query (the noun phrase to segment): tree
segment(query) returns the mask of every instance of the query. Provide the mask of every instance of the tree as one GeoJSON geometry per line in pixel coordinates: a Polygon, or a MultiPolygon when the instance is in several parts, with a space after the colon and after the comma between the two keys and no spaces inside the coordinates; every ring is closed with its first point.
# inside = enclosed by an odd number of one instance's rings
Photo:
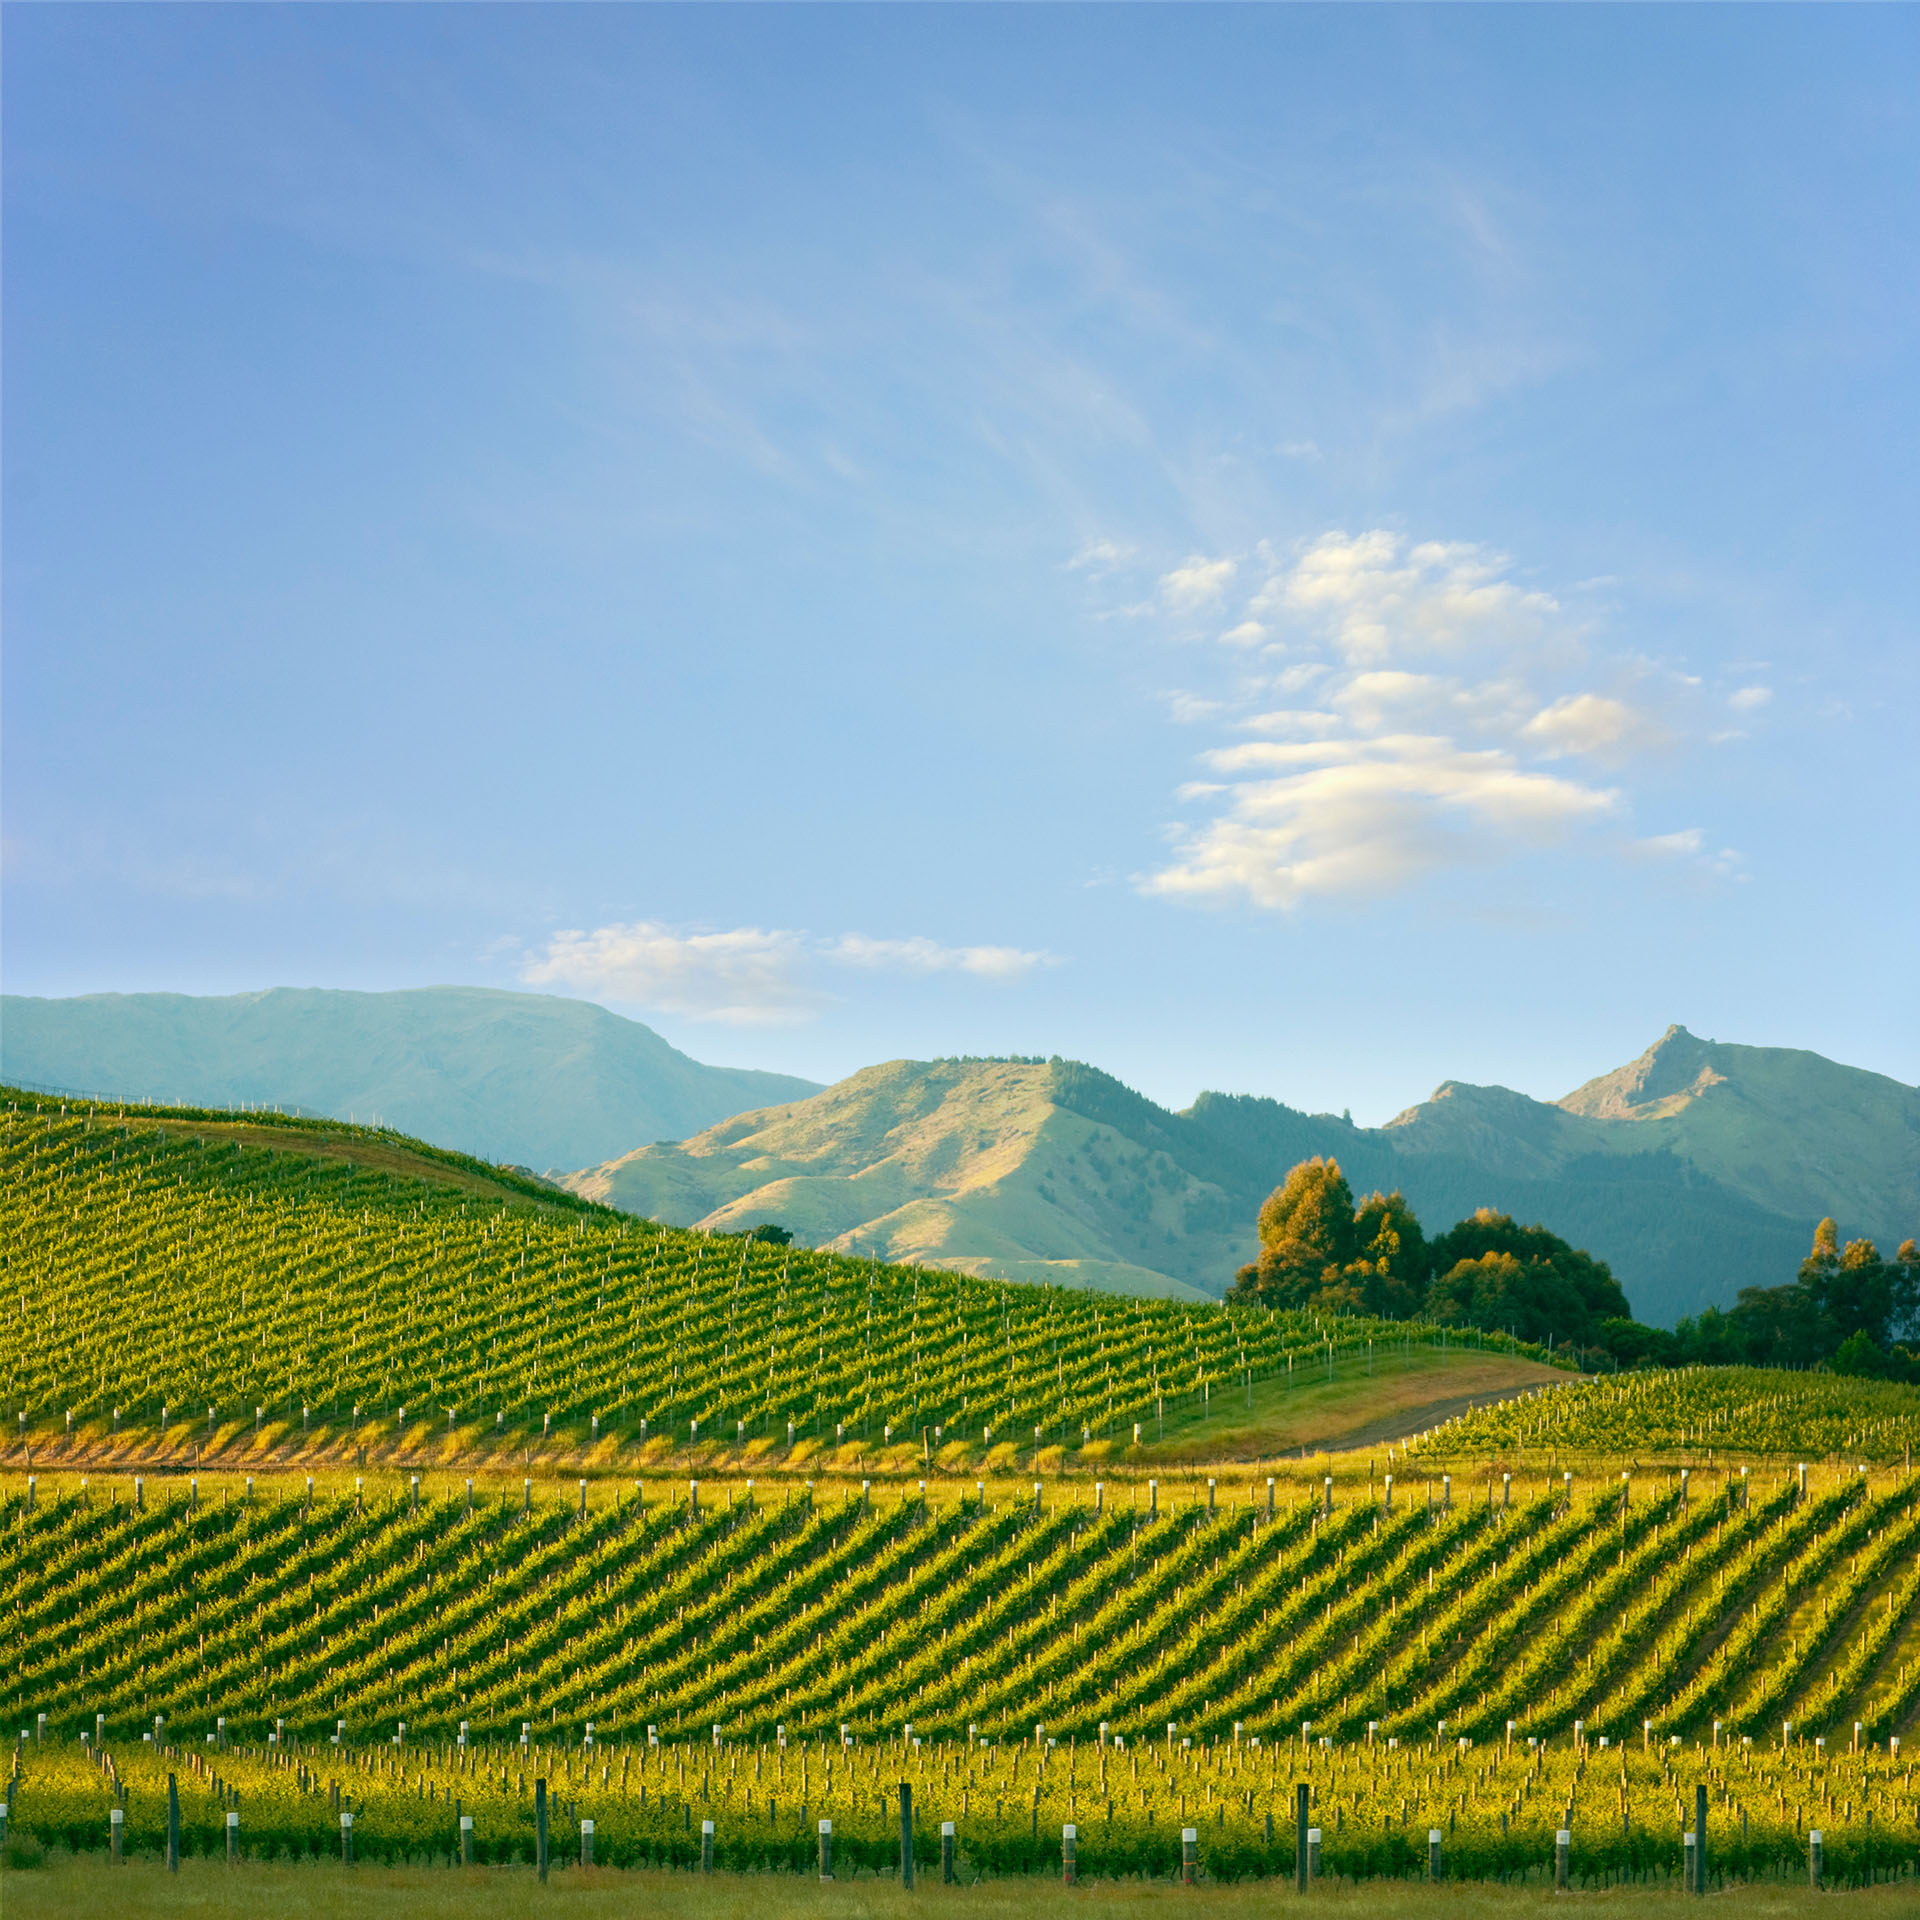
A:
{"type": "Polygon", "coordinates": [[[1842,1249],[1833,1219],[1823,1220],[1817,1228],[1812,1250],[1801,1265],[1797,1281],[1837,1332],[1829,1351],[1856,1333],[1864,1333],[1876,1347],[1885,1347],[1903,1326],[1912,1309],[1912,1289],[1900,1264],[1884,1262],[1873,1242],[1865,1237],[1848,1241],[1842,1249]]]}
{"type": "Polygon", "coordinates": [[[1351,1189],[1337,1161],[1316,1156],[1295,1166],[1259,1210],[1257,1226],[1263,1249],[1299,1248],[1295,1261],[1302,1268],[1320,1269],[1342,1266],[1354,1256],[1355,1212],[1351,1189]]]}
{"type": "Polygon", "coordinates": [[[1742,1288],[1730,1319],[1738,1332],[1742,1358],[1757,1365],[1805,1364],[1832,1353],[1840,1338],[1831,1321],[1823,1312],[1813,1290],[1798,1282],[1778,1288],[1742,1288]]]}
{"type": "Polygon", "coordinates": [[[1237,1273],[1231,1295],[1282,1306],[1405,1316],[1418,1310],[1427,1272],[1425,1236],[1403,1195],[1372,1193],[1356,1209],[1350,1187],[1336,1160],[1317,1157],[1297,1164],[1261,1207],[1257,1222],[1262,1244],[1257,1260],[1237,1273]]]}
{"type": "Polygon", "coordinates": [[[1376,1190],[1360,1203],[1354,1218],[1356,1257],[1348,1266],[1344,1283],[1358,1295],[1361,1309],[1384,1317],[1408,1317],[1419,1311],[1431,1266],[1426,1237],[1405,1198],[1398,1190],[1386,1195],[1376,1190]]]}
{"type": "Polygon", "coordinates": [[[1603,1322],[1631,1317],[1627,1299],[1606,1265],[1539,1225],[1521,1226],[1508,1216],[1483,1207],[1432,1242],[1429,1255],[1435,1277],[1428,1290],[1427,1309],[1430,1317],[1489,1328],[1510,1327],[1526,1339],[1589,1343],[1597,1339],[1603,1322]]]}

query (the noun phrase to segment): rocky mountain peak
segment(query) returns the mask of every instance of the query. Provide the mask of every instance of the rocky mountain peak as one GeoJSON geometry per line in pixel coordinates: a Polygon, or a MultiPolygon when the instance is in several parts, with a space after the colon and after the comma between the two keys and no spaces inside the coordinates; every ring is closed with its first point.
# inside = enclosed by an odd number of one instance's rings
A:
{"type": "Polygon", "coordinates": [[[1556,1103],[1562,1110],[1590,1118],[1640,1120],[1670,1117],[1729,1077],[1717,1057],[1723,1052],[1714,1042],[1702,1040],[1675,1023],[1633,1062],[1588,1082],[1556,1103]]]}

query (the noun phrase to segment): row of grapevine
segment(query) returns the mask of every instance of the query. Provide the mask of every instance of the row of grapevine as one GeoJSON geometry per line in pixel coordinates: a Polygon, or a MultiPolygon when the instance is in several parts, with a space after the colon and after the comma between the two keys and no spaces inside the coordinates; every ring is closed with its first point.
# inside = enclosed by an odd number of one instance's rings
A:
{"type": "Polygon", "coordinates": [[[12,1490],[0,1498],[6,1633],[0,1636],[0,1710],[18,1725],[106,1729],[120,1741],[153,1727],[364,1739],[397,1729],[502,1739],[525,1724],[760,1738],[916,1725],[945,1739],[976,1728],[1002,1740],[1040,1721],[1067,1734],[1280,1732],[1306,1721],[1333,1738],[1522,1735],[1771,1732],[1785,1719],[1820,1737],[1889,1739],[1912,1716],[1919,1679],[1909,1597],[1920,1556],[1920,1482],[1905,1474],[1817,1476],[1805,1495],[1790,1473],[1763,1481],[1668,1477],[1630,1489],[1550,1477],[1433,1505],[1301,1481],[1230,1483],[1186,1499],[1058,1481],[1028,1493],[942,1481],[817,1497],[806,1485],[635,1488],[557,1504],[410,1486],[375,1494],[225,1500],[149,1486],[137,1508],[120,1485],[12,1490]]]}
{"type": "Polygon", "coordinates": [[[950,1823],[965,1875],[1057,1870],[1063,1828],[1072,1825],[1082,1875],[1176,1874],[1190,1832],[1207,1876],[1224,1880],[1294,1871],[1296,1787],[1307,1787],[1321,1873],[1355,1880],[1426,1872],[1436,1837],[1445,1872],[1457,1878],[1548,1877],[1563,1830],[1579,1885],[1674,1878],[1706,1788],[1708,1877],[1722,1885],[1806,1871],[1811,1834],[1819,1832],[1826,1875],[1836,1885],[1907,1876],[1920,1858],[1920,1810],[1911,1764],[1885,1752],[1828,1752],[1803,1743],[1704,1746],[1444,1740],[1339,1744],[1311,1739],[1057,1739],[1039,1727],[1018,1741],[933,1741],[903,1728],[884,1742],[677,1743],[397,1743],[378,1749],[41,1743],[16,1749],[8,1793],[15,1831],[78,1851],[106,1849],[118,1810],[123,1857],[156,1856],[166,1843],[172,1779],[182,1852],[261,1858],[348,1856],[363,1862],[532,1862],[544,1785],[549,1857],[560,1866],[591,1851],[596,1866],[695,1865],[707,1831],[717,1868],[814,1871],[825,1827],[830,1864],[840,1872],[899,1864],[899,1786],[910,1788],[916,1864],[933,1869],[950,1823]]]}
{"type": "Polygon", "coordinates": [[[8,1111],[0,1138],[1,1371],[8,1414],[26,1435],[75,1431],[300,1434],[316,1427],[471,1436],[562,1425],[587,1436],[790,1439],[926,1437],[930,1446],[1131,1441],[1134,1422],[1156,1423],[1169,1403],[1210,1408],[1266,1379],[1314,1376],[1347,1356],[1458,1336],[1385,1322],[1143,1300],[1005,1283],[671,1229],[620,1216],[478,1201],[466,1191],[233,1138],[197,1136],[99,1115],[8,1111]]]}

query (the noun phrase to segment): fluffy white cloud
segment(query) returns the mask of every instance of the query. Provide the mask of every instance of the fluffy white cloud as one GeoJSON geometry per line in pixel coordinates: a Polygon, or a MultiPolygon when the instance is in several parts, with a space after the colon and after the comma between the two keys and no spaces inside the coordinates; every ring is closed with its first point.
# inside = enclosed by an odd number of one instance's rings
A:
{"type": "Polygon", "coordinates": [[[1244,675],[1220,719],[1234,734],[1261,736],[1202,753],[1207,779],[1186,784],[1179,795],[1214,818],[1173,832],[1175,859],[1138,883],[1154,895],[1288,907],[1312,896],[1385,892],[1439,867],[1489,861],[1563,837],[1624,811],[1619,786],[1569,769],[1570,760],[1616,769],[1674,737],[1666,714],[1687,692],[1641,660],[1602,657],[1552,595],[1520,582],[1506,557],[1473,543],[1413,541],[1388,529],[1357,533],[1331,532],[1285,553],[1263,546],[1241,559],[1250,577],[1241,589],[1233,559],[1195,560],[1161,579],[1163,603],[1172,611],[1220,605],[1225,647],[1288,663],[1267,677],[1244,675]]]}
{"type": "Polygon", "coordinates": [[[1390,890],[1435,867],[1472,862],[1509,843],[1545,844],[1565,831],[1616,811],[1618,794],[1520,766],[1504,751],[1462,749],[1443,737],[1391,735],[1365,741],[1257,742],[1220,750],[1207,758],[1216,771],[1264,776],[1235,782],[1224,815],[1182,836],[1174,863],[1143,882],[1148,892],[1166,897],[1220,900],[1240,896],[1267,908],[1290,908],[1309,896],[1374,894],[1390,890]]]}
{"type": "Polygon", "coordinates": [[[1504,577],[1506,559],[1470,543],[1409,543],[1394,533],[1376,530],[1355,536],[1332,532],[1309,545],[1291,565],[1278,564],[1248,606],[1251,617],[1289,621],[1326,636],[1349,663],[1376,664],[1425,656],[1466,654],[1492,641],[1538,640],[1560,610],[1550,595],[1524,589],[1504,577]]]}
{"type": "Polygon", "coordinates": [[[1766,685],[1750,685],[1739,689],[1730,696],[1729,705],[1737,712],[1748,713],[1757,711],[1770,703],[1774,691],[1766,685]]]}
{"type": "Polygon", "coordinates": [[[1180,610],[1192,610],[1209,605],[1219,600],[1237,573],[1237,562],[1231,558],[1211,560],[1196,555],[1184,565],[1163,575],[1160,582],[1162,596],[1170,607],[1180,610]]]}
{"type": "Polygon", "coordinates": [[[555,986],[690,1018],[742,1025],[794,1024],[814,1017],[830,997],[818,977],[822,967],[843,966],[921,974],[960,973],[987,980],[1011,980],[1052,961],[1048,954],[998,946],[948,947],[926,938],[876,939],[853,933],[821,940],[793,930],[747,928],[687,933],[653,921],[553,933],[543,953],[528,960],[520,977],[531,986],[555,986]]]}

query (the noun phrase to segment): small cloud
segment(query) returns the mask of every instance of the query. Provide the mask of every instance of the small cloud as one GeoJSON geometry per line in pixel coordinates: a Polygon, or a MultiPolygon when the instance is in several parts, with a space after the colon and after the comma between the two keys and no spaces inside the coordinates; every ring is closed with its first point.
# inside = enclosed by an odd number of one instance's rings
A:
{"type": "Polygon", "coordinates": [[[1539,712],[1522,728],[1522,734],[1550,756],[1568,753],[1617,757],[1639,746],[1651,745],[1664,736],[1646,716],[1619,700],[1589,692],[1563,696],[1539,712]]]}
{"type": "Polygon", "coordinates": [[[1267,639],[1267,629],[1257,621],[1248,620],[1240,623],[1221,635],[1221,642],[1226,645],[1246,648],[1259,645],[1267,639]]]}
{"type": "Polygon", "coordinates": [[[1325,662],[1304,662],[1286,668],[1264,683],[1269,691],[1283,695],[1299,692],[1327,676],[1331,669],[1325,662]]]}
{"type": "Polygon", "coordinates": [[[1736,690],[1729,698],[1728,704],[1737,712],[1744,713],[1756,712],[1770,703],[1773,697],[1773,689],[1764,685],[1750,685],[1736,690]]]}
{"type": "Polygon", "coordinates": [[[813,977],[822,965],[923,974],[957,973],[988,980],[1009,980],[1056,961],[1050,954],[1001,946],[950,947],[923,937],[876,939],[855,932],[821,940],[795,930],[747,928],[689,933],[651,921],[553,933],[543,954],[529,960],[520,975],[529,986],[558,986],[667,1013],[737,1025],[789,1025],[813,1018],[830,998],[813,977]]]}
{"type": "Polygon", "coordinates": [[[822,951],[837,963],[872,969],[891,969],[924,973],[957,971],[988,979],[1014,979],[1040,966],[1058,963],[1044,951],[1029,951],[1001,946],[949,947],[923,937],[876,939],[849,933],[827,944],[822,951]]]}
{"type": "Polygon", "coordinates": [[[1330,712],[1307,709],[1282,709],[1246,717],[1236,724],[1237,730],[1271,734],[1302,734],[1314,737],[1323,737],[1336,731],[1344,724],[1340,715],[1330,712]]]}
{"type": "Polygon", "coordinates": [[[1211,718],[1225,710],[1225,702],[1202,697],[1185,691],[1175,691],[1163,696],[1167,702],[1170,717],[1178,724],[1191,724],[1211,718]]]}
{"type": "Polygon", "coordinates": [[[1133,557],[1135,551],[1131,546],[1104,539],[1086,542],[1066,564],[1068,571],[1108,572],[1123,565],[1133,557]]]}
{"type": "Polygon", "coordinates": [[[1310,543],[1290,566],[1281,566],[1255,596],[1249,611],[1257,617],[1285,617],[1323,630],[1351,663],[1372,664],[1428,653],[1453,654],[1490,643],[1510,644],[1537,638],[1559,607],[1548,594],[1525,590],[1503,576],[1509,567],[1505,557],[1466,542],[1423,542],[1411,546],[1398,534],[1377,528],[1356,536],[1334,531],[1310,543]]]}
{"type": "Polygon", "coordinates": [[[1631,844],[1634,852],[1653,858],[1693,857],[1700,853],[1704,843],[1704,829],[1695,827],[1660,835],[1636,839],[1631,844]]]}
{"type": "Polygon", "coordinates": [[[1162,576],[1160,586],[1163,597],[1170,606],[1183,609],[1196,609],[1217,601],[1231,582],[1237,569],[1236,562],[1230,558],[1208,560],[1202,556],[1194,556],[1185,565],[1162,576]]]}
{"type": "Polygon", "coordinates": [[[1638,857],[1661,861],[1683,861],[1725,879],[1745,881],[1742,856],[1736,851],[1724,848],[1712,853],[1707,852],[1705,829],[1696,827],[1633,840],[1629,844],[1629,851],[1638,857]]]}
{"type": "Polygon", "coordinates": [[[1284,457],[1305,462],[1320,462],[1324,457],[1322,451],[1312,439],[1304,439],[1281,444],[1277,450],[1284,457]]]}
{"type": "Polygon", "coordinates": [[[609,925],[592,931],[562,930],[551,935],[544,954],[523,967],[522,978],[529,985],[556,985],[669,1013],[737,1025],[780,1025],[807,1020],[817,1012],[823,997],[795,977],[807,953],[804,935],[788,930],[746,928],[688,935],[654,922],[609,925]]]}

